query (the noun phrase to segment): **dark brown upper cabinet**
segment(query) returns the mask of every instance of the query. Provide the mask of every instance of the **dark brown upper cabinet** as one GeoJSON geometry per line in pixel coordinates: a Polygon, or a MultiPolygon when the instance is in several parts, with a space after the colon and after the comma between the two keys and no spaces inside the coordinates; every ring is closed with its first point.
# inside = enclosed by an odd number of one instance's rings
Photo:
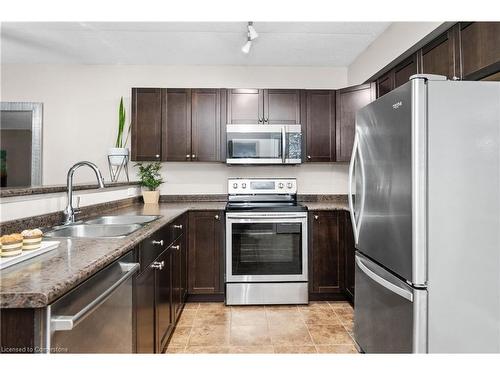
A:
{"type": "Polygon", "coordinates": [[[375,83],[359,85],[337,90],[336,95],[336,155],[335,160],[339,162],[349,162],[351,155],[354,141],[355,129],[355,117],[357,111],[371,102],[375,99],[375,83]]]}
{"type": "Polygon", "coordinates": [[[162,144],[165,147],[162,147],[162,160],[167,161],[182,161],[191,160],[191,89],[166,89],[166,120],[163,127],[162,144]]]}
{"type": "Polygon", "coordinates": [[[460,23],[460,43],[462,63],[462,79],[467,80],[475,80],[484,78],[500,71],[500,22],[476,22],[472,23],[460,23]]]}
{"type": "Polygon", "coordinates": [[[227,89],[227,122],[231,124],[256,124],[263,123],[263,118],[264,90],[254,89],[227,89]]]}
{"type": "Polygon", "coordinates": [[[330,162],[335,161],[335,151],[336,147],[335,140],[335,90],[305,90],[305,102],[303,120],[303,126],[306,130],[305,134],[306,140],[306,162],[330,162]]]}
{"type": "Polygon", "coordinates": [[[339,217],[343,213],[340,211],[309,211],[310,237],[309,266],[310,279],[309,286],[310,299],[318,299],[333,298],[332,294],[342,295],[343,290],[344,272],[343,257],[342,248],[340,240],[340,222],[339,217]]]}
{"type": "Polygon", "coordinates": [[[162,152],[161,142],[162,128],[162,111],[165,105],[165,95],[164,90],[157,88],[132,88],[132,112],[131,159],[139,161],[152,161],[161,160],[162,152]]]}
{"type": "Polygon", "coordinates": [[[264,92],[264,123],[269,124],[300,124],[300,90],[290,89],[266,89],[264,92]]]}
{"type": "Polygon", "coordinates": [[[221,89],[192,89],[192,112],[191,135],[191,160],[196,161],[217,161],[221,160],[221,141],[223,138],[221,135],[224,128],[222,122],[221,89]]]}
{"type": "Polygon", "coordinates": [[[227,92],[227,123],[234,124],[300,124],[300,90],[290,89],[229,89],[227,92]]]}
{"type": "Polygon", "coordinates": [[[394,68],[394,89],[408,82],[410,77],[415,74],[419,72],[418,54],[415,53],[404,61],[394,68]]]}
{"type": "Polygon", "coordinates": [[[394,72],[395,71],[391,70],[379,78],[378,78],[376,82],[377,88],[377,98],[382,96],[388,93],[394,89],[394,72]]]}
{"type": "Polygon", "coordinates": [[[460,66],[458,46],[458,28],[454,26],[422,48],[421,53],[421,73],[426,74],[434,74],[443,75],[450,79],[454,80],[459,79],[461,75],[460,70],[460,66]]]}

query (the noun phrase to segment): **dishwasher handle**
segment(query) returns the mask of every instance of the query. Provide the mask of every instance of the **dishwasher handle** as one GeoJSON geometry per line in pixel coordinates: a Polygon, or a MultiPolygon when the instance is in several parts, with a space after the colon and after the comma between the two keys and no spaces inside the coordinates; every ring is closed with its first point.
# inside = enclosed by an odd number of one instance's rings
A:
{"type": "Polygon", "coordinates": [[[107,300],[117,288],[118,288],[138,271],[140,267],[140,263],[120,263],[121,268],[126,272],[106,290],[95,299],[75,314],[70,316],[60,315],[51,317],[50,321],[51,331],[67,331],[71,330],[75,327],[90,314],[107,300]]]}

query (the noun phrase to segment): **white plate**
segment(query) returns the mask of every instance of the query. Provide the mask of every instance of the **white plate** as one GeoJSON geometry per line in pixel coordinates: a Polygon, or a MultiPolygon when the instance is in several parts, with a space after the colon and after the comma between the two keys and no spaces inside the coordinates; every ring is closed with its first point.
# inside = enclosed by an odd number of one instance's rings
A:
{"type": "Polygon", "coordinates": [[[49,251],[56,249],[59,245],[61,241],[47,241],[43,240],[39,249],[28,251],[24,251],[20,254],[16,256],[8,257],[0,257],[0,270],[4,269],[11,266],[27,260],[40,255],[49,251]]]}

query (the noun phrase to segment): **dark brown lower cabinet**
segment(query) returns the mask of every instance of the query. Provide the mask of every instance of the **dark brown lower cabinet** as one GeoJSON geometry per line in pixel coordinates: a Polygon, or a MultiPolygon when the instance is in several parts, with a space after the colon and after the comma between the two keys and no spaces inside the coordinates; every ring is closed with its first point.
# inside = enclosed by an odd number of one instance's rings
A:
{"type": "Polygon", "coordinates": [[[155,341],[155,270],[151,268],[148,268],[135,279],[135,300],[136,322],[136,345],[138,353],[155,353],[156,349],[155,341]]]}
{"type": "Polygon", "coordinates": [[[224,215],[224,211],[190,211],[189,216],[188,280],[188,293],[190,299],[197,299],[194,295],[200,295],[200,300],[202,295],[220,296],[218,298],[211,297],[210,299],[217,300],[223,299],[223,292],[224,288],[223,277],[223,265],[224,215]]]}
{"type": "Polygon", "coordinates": [[[172,277],[172,251],[170,247],[160,255],[157,261],[160,268],[156,269],[156,283],[155,287],[156,291],[156,337],[158,338],[156,341],[157,345],[156,352],[159,354],[167,342],[175,324],[173,310],[174,303],[172,297],[173,288],[172,277]]]}
{"type": "Polygon", "coordinates": [[[341,225],[340,220],[343,211],[309,211],[309,229],[310,236],[309,245],[309,295],[311,300],[332,300],[345,299],[343,293],[344,276],[343,271],[343,253],[341,243],[340,229],[341,225]]]}
{"type": "Polygon", "coordinates": [[[344,252],[344,290],[347,297],[350,301],[354,303],[354,295],[355,273],[355,245],[352,225],[351,224],[351,220],[349,212],[344,212],[341,214],[343,215],[342,222],[343,231],[342,232],[343,237],[342,240],[344,252]]]}

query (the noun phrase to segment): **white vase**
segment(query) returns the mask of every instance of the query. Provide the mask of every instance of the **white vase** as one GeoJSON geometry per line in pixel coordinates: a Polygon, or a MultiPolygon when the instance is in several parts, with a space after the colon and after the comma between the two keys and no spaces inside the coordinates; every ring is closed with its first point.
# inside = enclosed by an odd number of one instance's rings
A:
{"type": "Polygon", "coordinates": [[[108,153],[110,164],[113,166],[117,166],[121,165],[124,161],[124,160],[129,154],[129,149],[127,148],[122,148],[112,147],[114,148],[109,148],[108,153]]]}
{"type": "Polygon", "coordinates": [[[144,202],[146,204],[158,204],[159,199],[160,195],[160,191],[158,190],[152,191],[148,191],[144,190],[142,193],[144,202]]]}

